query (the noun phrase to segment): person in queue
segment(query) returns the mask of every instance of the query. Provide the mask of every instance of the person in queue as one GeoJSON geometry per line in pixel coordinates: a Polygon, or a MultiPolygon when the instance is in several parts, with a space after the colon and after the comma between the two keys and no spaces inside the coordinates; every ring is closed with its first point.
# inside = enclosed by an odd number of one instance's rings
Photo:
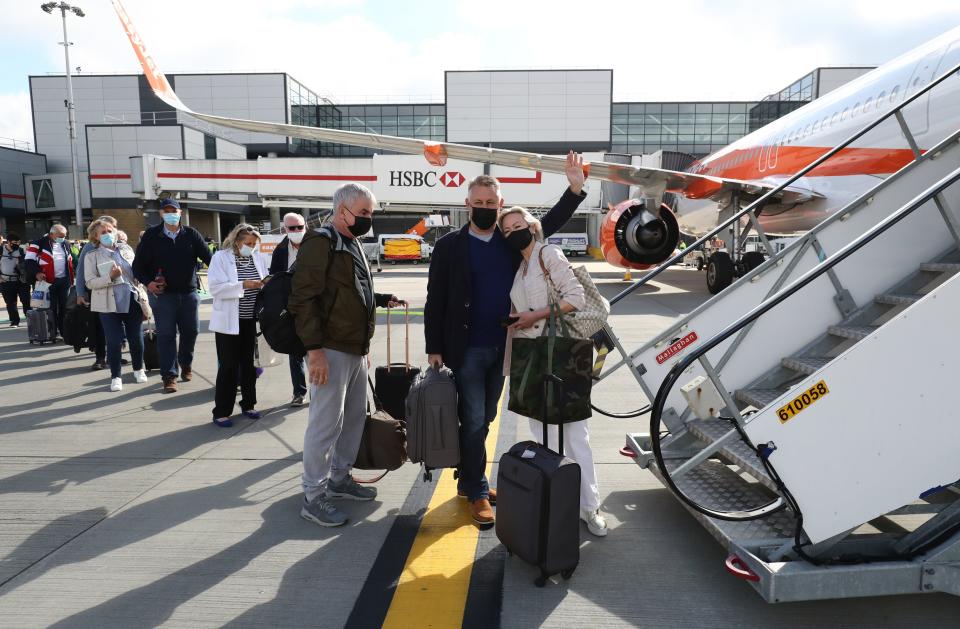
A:
{"type": "MultiPolygon", "coordinates": [[[[297,213],[287,213],[283,218],[283,232],[285,236],[274,249],[269,270],[270,275],[290,270],[296,261],[301,244],[306,233],[306,227],[304,217],[297,213]]],[[[304,355],[290,353],[289,358],[289,365],[291,380],[293,388],[293,396],[290,406],[295,407],[303,406],[305,397],[307,392],[304,365],[304,355]]]]}
{"type": "Polygon", "coordinates": [[[67,228],[60,224],[55,224],[50,229],[47,235],[34,242],[28,247],[25,259],[27,267],[27,276],[34,282],[45,281],[50,284],[50,301],[58,335],[62,338],[65,307],[70,284],[74,281],[74,270],[73,259],[66,240],[67,228]]]}
{"type": "Polygon", "coordinates": [[[6,240],[0,247],[0,291],[6,305],[10,327],[20,327],[20,316],[17,309],[17,300],[19,299],[25,318],[31,309],[30,302],[30,288],[28,283],[25,259],[26,253],[21,245],[21,240],[18,234],[11,232],[7,234],[6,240]]]}
{"type": "Polygon", "coordinates": [[[375,293],[371,273],[358,238],[370,230],[376,201],[372,192],[361,184],[349,183],[339,187],[333,195],[333,213],[329,225],[306,234],[299,249],[288,308],[294,316],[297,332],[306,349],[311,397],[303,450],[303,483],[304,499],[300,514],[305,519],[321,526],[338,526],[347,522],[347,516],[334,505],[331,497],[366,501],[376,498],[376,488],[360,486],[350,475],[362,437],[366,412],[368,355],[375,326],[376,307],[397,306],[405,303],[393,295],[375,293]]]}
{"type": "MultiPolygon", "coordinates": [[[[91,368],[92,372],[107,368],[106,349],[106,339],[99,313],[91,311],[91,315],[88,321],[88,342],[95,355],[95,360],[91,368]]],[[[86,286],[85,271],[85,259],[90,252],[98,247],[94,239],[88,236],[89,240],[83,247],[78,255],[76,289],[77,301],[78,305],[89,305],[89,292],[86,286]]],[[[88,229],[88,235],[92,233],[91,228],[94,224],[98,224],[98,229],[102,228],[102,224],[108,224],[116,228],[117,222],[115,217],[104,215],[92,222],[88,229]]]]}
{"type": "MultiPolygon", "coordinates": [[[[523,207],[514,207],[501,213],[499,225],[508,246],[521,254],[523,260],[513,279],[510,295],[512,308],[511,316],[517,318],[508,328],[507,349],[503,373],[509,376],[510,350],[512,338],[535,338],[541,335],[550,311],[551,296],[564,314],[584,308],[585,302],[584,288],[575,276],[568,260],[559,247],[545,243],[540,222],[523,207]]],[[[592,534],[603,537],[607,534],[607,524],[599,510],[600,502],[596,471],[589,439],[587,420],[563,424],[564,454],[577,462],[581,467],[580,516],[592,534]]],[[[530,429],[538,442],[543,437],[543,426],[540,421],[529,418],[530,429]]],[[[557,425],[548,426],[550,444],[557,444],[559,439],[557,425]]]]}
{"type": "Polygon", "coordinates": [[[182,215],[178,200],[167,198],[160,202],[161,224],[144,230],[138,245],[133,267],[136,278],[148,288],[157,328],[157,346],[164,393],[176,393],[178,373],[183,381],[191,381],[195,344],[199,327],[199,303],[197,269],[197,259],[209,266],[211,254],[198,230],[181,224],[182,215]],[[178,349],[177,342],[178,330],[180,336],[178,349]]]}
{"type": "MultiPolygon", "coordinates": [[[[523,257],[510,249],[497,226],[498,214],[503,205],[499,182],[493,177],[482,175],[470,181],[466,203],[470,216],[469,224],[440,238],[435,245],[430,267],[424,316],[426,348],[429,364],[438,367],[445,364],[453,370],[459,396],[461,460],[458,477],[458,495],[468,500],[472,519],[482,527],[494,523],[495,489],[489,486],[485,473],[487,458],[485,443],[490,424],[495,418],[504,383],[502,371],[506,333],[500,322],[509,314],[511,283],[523,257]]],[[[543,230],[548,236],[562,228],[586,196],[583,188],[585,180],[582,156],[571,151],[567,156],[565,173],[570,186],[543,219],[543,230]]]]}
{"type": "Polygon", "coordinates": [[[255,302],[267,273],[263,260],[256,250],[262,237],[253,226],[242,222],[228,234],[220,250],[213,255],[208,272],[208,287],[214,301],[209,326],[215,335],[218,364],[213,422],[222,428],[234,425],[230,417],[233,413],[239,376],[241,393],[240,410],[249,419],[258,419],[262,416],[256,409],[256,371],[254,363],[257,335],[255,313],[255,302]]]}
{"type": "Polygon", "coordinates": [[[110,391],[122,391],[121,366],[122,343],[127,339],[136,383],[147,383],[147,377],[143,362],[143,346],[142,323],[152,315],[146,290],[133,274],[134,250],[127,245],[117,243],[115,225],[98,219],[88,226],[88,239],[95,248],[86,255],[84,270],[84,280],[89,297],[91,311],[99,314],[100,321],[106,338],[106,350],[111,374],[110,391]]]}

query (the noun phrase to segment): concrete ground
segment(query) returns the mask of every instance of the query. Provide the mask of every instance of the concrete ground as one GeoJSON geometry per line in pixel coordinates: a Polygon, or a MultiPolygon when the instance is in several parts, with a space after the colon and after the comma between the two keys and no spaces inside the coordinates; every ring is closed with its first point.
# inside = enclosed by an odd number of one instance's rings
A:
{"type": "MultiPolygon", "coordinates": [[[[162,395],[156,371],[146,385],[136,385],[127,373],[122,393],[109,393],[105,372],[91,372],[92,355],[60,346],[28,346],[25,329],[1,329],[0,339],[0,627],[310,627],[340,627],[347,621],[393,522],[414,488],[422,486],[416,466],[408,465],[380,481],[378,501],[343,505],[352,521],[343,529],[322,529],[299,519],[299,461],[307,410],[287,408],[291,393],[287,366],[268,369],[258,384],[259,407],[266,415],[258,421],[239,420],[233,429],[219,429],[210,422],[216,366],[213,334],[205,332],[198,339],[195,378],[174,395],[162,395]]],[[[748,585],[725,574],[723,550],[651,475],[617,453],[627,432],[645,429],[646,416],[637,420],[592,419],[591,434],[610,534],[602,540],[583,533],[581,563],[573,579],[534,588],[534,570],[517,559],[491,555],[503,565],[502,627],[599,627],[957,627],[960,601],[944,595],[916,596],[768,605],[748,585]]],[[[679,268],[617,307],[611,324],[630,349],[706,299],[702,274],[679,268]]],[[[378,292],[393,292],[421,307],[426,294],[426,267],[390,267],[376,277],[378,292]]],[[[622,413],[647,402],[625,370],[596,387],[596,405],[622,413]]],[[[526,421],[502,416],[497,455],[512,442],[530,437],[526,421]]],[[[599,263],[588,263],[604,294],[622,289],[618,271],[599,263]]],[[[411,354],[415,363],[423,363],[422,317],[411,319],[411,354]]],[[[382,316],[373,354],[374,365],[387,362],[382,316]]],[[[477,553],[495,553],[496,539],[491,531],[481,533],[477,553]]],[[[402,360],[401,327],[394,329],[394,361],[402,360]]],[[[211,304],[200,307],[204,330],[211,304]]]]}

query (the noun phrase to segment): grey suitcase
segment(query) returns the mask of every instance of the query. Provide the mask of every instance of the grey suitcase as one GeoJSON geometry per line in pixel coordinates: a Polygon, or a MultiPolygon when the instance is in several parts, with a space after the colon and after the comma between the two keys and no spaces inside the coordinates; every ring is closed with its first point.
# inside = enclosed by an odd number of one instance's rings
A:
{"type": "Polygon", "coordinates": [[[432,478],[430,471],[437,468],[456,467],[460,462],[458,400],[456,388],[451,371],[446,368],[429,368],[417,375],[411,384],[406,400],[407,442],[408,457],[411,462],[423,464],[425,481],[432,478]]]}
{"type": "MultiPolygon", "coordinates": [[[[540,569],[541,574],[535,581],[536,587],[543,587],[549,576],[559,573],[564,579],[570,579],[579,562],[579,503],[581,470],[579,465],[562,454],[563,424],[559,428],[560,454],[534,441],[526,441],[515,444],[500,459],[497,480],[496,535],[511,555],[515,555],[540,569]]],[[[546,424],[542,441],[547,442],[546,424]]]]}
{"type": "Polygon", "coordinates": [[[29,340],[31,344],[35,343],[42,344],[49,342],[54,342],[56,335],[56,325],[53,313],[51,309],[33,309],[27,312],[27,328],[29,340]]]}

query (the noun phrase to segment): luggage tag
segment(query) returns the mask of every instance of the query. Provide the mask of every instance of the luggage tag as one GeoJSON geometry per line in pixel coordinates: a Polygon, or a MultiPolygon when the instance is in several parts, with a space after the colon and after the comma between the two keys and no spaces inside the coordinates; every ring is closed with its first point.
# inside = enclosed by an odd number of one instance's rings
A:
{"type": "Polygon", "coordinates": [[[525,449],[521,454],[521,458],[524,459],[530,459],[535,458],[536,454],[535,452],[529,449],[525,449]]]}

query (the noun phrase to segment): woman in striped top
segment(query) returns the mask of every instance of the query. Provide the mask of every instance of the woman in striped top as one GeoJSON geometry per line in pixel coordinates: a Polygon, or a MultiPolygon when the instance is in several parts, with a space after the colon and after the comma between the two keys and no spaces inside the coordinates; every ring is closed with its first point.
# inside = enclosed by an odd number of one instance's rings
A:
{"type": "Polygon", "coordinates": [[[224,241],[220,251],[214,254],[209,266],[208,285],[214,301],[209,328],[216,333],[216,346],[219,365],[216,382],[215,406],[213,410],[213,422],[222,427],[231,427],[233,423],[230,417],[233,413],[239,376],[241,392],[240,408],[243,414],[252,419],[259,419],[260,414],[256,409],[256,375],[254,360],[257,339],[254,307],[257,295],[263,285],[262,280],[267,274],[264,262],[256,249],[260,241],[260,234],[250,225],[242,223],[233,229],[224,241]]]}

